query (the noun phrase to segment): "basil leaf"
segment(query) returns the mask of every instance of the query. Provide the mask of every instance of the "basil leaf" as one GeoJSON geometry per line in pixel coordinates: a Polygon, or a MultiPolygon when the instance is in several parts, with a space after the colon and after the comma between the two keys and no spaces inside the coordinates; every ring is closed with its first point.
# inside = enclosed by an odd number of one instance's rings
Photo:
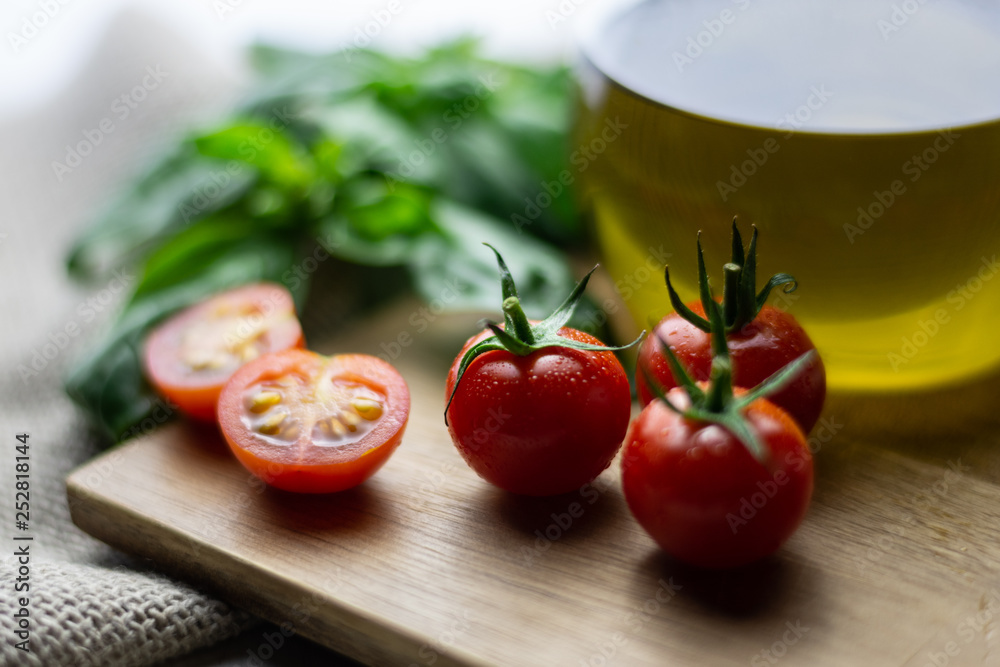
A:
{"type": "Polygon", "coordinates": [[[246,193],[258,176],[250,170],[228,171],[216,164],[200,159],[193,145],[185,142],[157,163],[136,183],[113,202],[71,248],[67,262],[69,270],[74,277],[93,279],[106,275],[111,269],[139,260],[150,245],[194,219],[228,205],[246,193]]]}
{"type": "Polygon", "coordinates": [[[94,277],[111,267],[133,266],[141,279],[111,333],[71,375],[66,388],[104,430],[116,438],[130,434],[160,406],[143,377],[139,350],[150,328],[176,310],[234,285],[266,280],[286,283],[301,310],[313,274],[298,270],[319,239],[330,255],[359,278],[366,300],[392,298],[405,272],[416,291],[430,302],[449,294],[448,308],[492,309],[496,300],[495,266],[484,240],[503,250],[520,279],[520,295],[529,312],[549,312],[573,285],[565,257],[555,248],[581,239],[580,220],[567,185],[571,78],[564,67],[535,69],[480,59],[473,40],[461,40],[429,50],[418,58],[402,58],[352,47],[332,54],[309,54],[262,46],[250,50],[258,78],[246,97],[219,127],[179,142],[80,236],[67,261],[74,277],[94,277]]]}

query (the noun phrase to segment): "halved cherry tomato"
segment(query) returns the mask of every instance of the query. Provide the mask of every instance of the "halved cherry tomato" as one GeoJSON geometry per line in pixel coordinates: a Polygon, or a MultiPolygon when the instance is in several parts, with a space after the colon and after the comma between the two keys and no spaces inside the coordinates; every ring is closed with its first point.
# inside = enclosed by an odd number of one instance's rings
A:
{"type": "Polygon", "coordinates": [[[395,368],[380,359],[367,355],[351,354],[326,357],[310,351],[288,350],[263,356],[239,369],[224,387],[217,406],[220,428],[236,458],[253,474],[276,488],[305,493],[325,493],[345,490],[364,482],[386,462],[400,443],[409,416],[410,398],[406,383],[395,368]]]}
{"type": "Polygon", "coordinates": [[[146,341],[144,359],[147,376],[157,390],[191,417],[206,420],[215,419],[218,398],[224,384],[240,366],[266,353],[304,346],[304,339],[291,296],[287,289],[277,284],[263,283],[241,287],[221,293],[178,313],[154,329],[146,341]]]}

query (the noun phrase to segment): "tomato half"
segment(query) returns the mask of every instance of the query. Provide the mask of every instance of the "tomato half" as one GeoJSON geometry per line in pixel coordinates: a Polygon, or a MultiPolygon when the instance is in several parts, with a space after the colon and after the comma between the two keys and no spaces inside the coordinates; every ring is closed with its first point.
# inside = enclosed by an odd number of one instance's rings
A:
{"type": "Polygon", "coordinates": [[[239,369],[224,387],[218,403],[218,419],[223,434],[235,456],[253,474],[276,488],[305,493],[327,493],[348,489],[365,481],[386,462],[400,444],[409,415],[410,395],[405,382],[396,369],[383,360],[367,355],[351,354],[326,357],[310,351],[288,350],[263,356],[239,369]]]}
{"type": "MultiPolygon", "coordinates": [[[[665,552],[684,562],[707,568],[725,568],[747,564],[773,552],[793,534],[805,515],[813,489],[813,461],[801,430],[789,415],[766,399],[757,399],[742,413],[769,453],[770,468],[762,465],[732,433],[716,424],[691,420],[675,413],[660,400],[651,401],[634,422],[622,454],[623,491],[633,516],[665,552]]],[[[691,403],[681,387],[668,391],[667,398],[682,409],[691,403]]]]}
{"type": "MultiPolygon", "coordinates": [[[[787,364],[815,347],[804,330],[790,314],[765,304],[754,320],[726,337],[732,364],[734,386],[755,387],[787,364]]],[[[665,391],[677,385],[662,349],[661,340],[669,344],[682,364],[697,382],[709,380],[713,355],[711,334],[704,332],[674,312],[666,316],[656,327],[654,335],[648,336],[640,346],[637,367],[645,369],[665,391]]],[[[826,390],[825,366],[817,354],[798,376],[767,399],[786,410],[807,434],[818,420],[825,400],[826,390]]],[[[647,405],[655,398],[643,373],[636,372],[637,394],[642,404],[647,405]]],[[[699,316],[706,317],[701,303],[689,303],[689,307],[699,316]]]]}
{"type": "Polygon", "coordinates": [[[159,392],[191,417],[206,420],[215,419],[218,398],[224,384],[240,366],[267,353],[304,346],[304,339],[291,295],[283,286],[261,282],[221,293],[176,314],[154,329],[147,339],[144,351],[144,364],[149,380],[159,392]]]}
{"type": "MultiPolygon", "coordinates": [[[[475,358],[464,373],[447,412],[449,432],[461,456],[482,478],[507,491],[532,496],[552,495],[574,491],[595,478],[608,466],[620,447],[626,433],[631,409],[631,396],[627,375],[612,351],[587,351],[562,347],[545,347],[522,357],[506,350],[489,351],[475,358]]],[[[451,367],[447,381],[447,396],[453,393],[461,360],[469,349],[492,334],[488,330],[469,339],[451,367]]],[[[556,333],[559,337],[594,345],[603,345],[597,338],[565,326],[556,333]]]]}

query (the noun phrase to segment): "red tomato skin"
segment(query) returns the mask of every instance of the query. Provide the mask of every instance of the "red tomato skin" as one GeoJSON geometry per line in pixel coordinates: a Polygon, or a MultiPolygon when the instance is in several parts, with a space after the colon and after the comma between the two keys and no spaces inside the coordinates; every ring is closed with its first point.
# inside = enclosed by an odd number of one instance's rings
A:
{"type": "Polygon", "coordinates": [[[233,454],[247,470],[271,486],[286,491],[315,494],[331,493],[350,489],[366,481],[385,464],[401,443],[409,417],[410,399],[408,387],[395,368],[381,359],[361,354],[347,354],[326,358],[313,352],[295,349],[265,355],[240,368],[226,384],[219,398],[218,418],[221,431],[233,454]],[[290,371],[308,374],[315,371],[323,363],[338,364],[344,377],[376,388],[387,397],[387,407],[384,417],[375,428],[348,448],[311,447],[308,435],[304,433],[294,445],[278,447],[254,440],[242,423],[244,390],[259,380],[277,376],[290,371]]]}
{"type": "Polygon", "coordinates": [[[218,294],[178,312],[153,329],[147,338],[143,350],[143,364],[147,377],[159,394],[167,399],[190,418],[203,421],[215,421],[219,395],[231,374],[208,378],[186,376],[177,369],[177,358],[180,338],[186,326],[196,321],[221,300],[236,302],[244,301],[260,303],[283,316],[268,333],[268,351],[305,348],[305,341],[291,295],[284,286],[268,283],[258,283],[240,287],[218,294]]]}
{"type": "MultiPolygon", "coordinates": [[[[813,491],[814,475],[813,460],[801,431],[787,413],[762,398],[745,409],[747,418],[771,451],[771,471],[758,462],[734,436],[717,425],[695,422],[676,414],[657,399],[646,406],[631,427],[622,455],[622,481],[625,498],[634,517],[664,551],[681,561],[700,567],[716,569],[742,566],[774,552],[793,534],[805,515],[813,491]]],[[[687,396],[677,387],[667,394],[676,405],[687,405],[687,396]]]]}
{"type": "MultiPolygon", "coordinates": [[[[631,397],[627,375],[612,351],[598,353],[551,346],[522,357],[504,350],[490,351],[476,358],[465,373],[447,413],[449,432],[458,451],[472,469],[484,479],[509,492],[532,496],[549,496],[573,491],[596,478],[610,463],[620,447],[626,433],[631,410],[631,397]]],[[[469,339],[451,367],[447,381],[447,396],[454,388],[459,362],[469,348],[491,334],[487,331],[469,339]]],[[[599,340],[585,333],[564,326],[557,334],[562,337],[591,344],[601,344],[599,340]]]]}
{"type": "MultiPolygon", "coordinates": [[[[815,347],[805,332],[792,316],[766,304],[753,321],[727,337],[733,372],[733,385],[741,387],[753,388],[795,359],[815,347]]],[[[653,335],[648,336],[640,346],[637,369],[645,369],[658,381],[665,392],[677,385],[657,337],[669,343],[680,361],[696,381],[708,381],[712,357],[711,336],[672,312],[658,324],[653,335]]],[[[770,401],[788,412],[807,435],[821,415],[826,393],[826,376],[823,361],[816,355],[797,377],[781,390],[768,397],[770,401]]],[[[636,372],[637,393],[642,406],[648,405],[654,396],[642,372],[636,372]]],[[[696,302],[687,305],[699,315],[704,316],[702,304],[696,302]]]]}

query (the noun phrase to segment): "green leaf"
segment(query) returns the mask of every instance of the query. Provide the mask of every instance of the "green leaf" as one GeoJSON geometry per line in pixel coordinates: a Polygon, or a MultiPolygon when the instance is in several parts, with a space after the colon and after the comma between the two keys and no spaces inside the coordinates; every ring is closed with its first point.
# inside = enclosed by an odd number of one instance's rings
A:
{"type": "Polygon", "coordinates": [[[501,221],[454,202],[439,198],[432,203],[431,216],[442,231],[443,237],[418,249],[409,263],[418,292],[429,300],[439,298],[443,292],[450,293],[455,288],[458,294],[450,306],[457,310],[489,311],[496,308],[496,266],[494,256],[480,244],[485,240],[502,252],[511,273],[518,276],[518,296],[527,313],[535,319],[559,306],[559,297],[572,289],[574,281],[565,259],[556,249],[532,237],[519,235],[501,221]]]}
{"type": "Polygon", "coordinates": [[[144,419],[155,404],[155,395],[144,378],[139,351],[149,329],[169,314],[227,288],[259,281],[286,282],[300,306],[304,299],[304,284],[287,279],[298,257],[289,244],[274,238],[246,238],[236,241],[219,235],[205,239],[197,254],[201,264],[192,263],[184,273],[171,274],[178,267],[175,262],[194,255],[185,255],[180,248],[191,241],[187,238],[178,240],[161,250],[162,262],[147,270],[136,291],[117,321],[112,334],[75,369],[67,382],[67,391],[76,402],[84,407],[103,431],[116,440],[133,425],[144,419]]]}
{"type": "Polygon", "coordinates": [[[735,400],[735,404],[740,408],[747,406],[755,400],[769,396],[779,391],[793,381],[800,375],[806,365],[813,362],[818,354],[815,350],[810,350],[798,357],[794,360],[777,371],[754,388],[748,391],[742,396],[735,400]]]}
{"type": "Polygon", "coordinates": [[[184,284],[237,285],[258,275],[281,275],[278,270],[282,271],[293,263],[295,240],[283,235],[266,233],[253,234],[242,219],[214,218],[185,230],[159,249],[149,260],[133,298],[137,301],[148,294],[184,284]]]}
{"type": "Polygon", "coordinates": [[[390,189],[383,179],[368,178],[356,182],[342,192],[343,212],[357,235],[369,242],[379,242],[398,235],[413,237],[429,232],[434,233],[437,229],[430,216],[428,192],[404,183],[396,185],[390,189]]]}
{"type": "Polygon", "coordinates": [[[288,187],[304,187],[311,177],[311,166],[302,150],[293,144],[283,130],[268,125],[248,123],[234,125],[222,130],[195,138],[195,145],[202,155],[223,160],[241,162],[251,165],[272,181],[288,187]]]}
{"type": "Polygon", "coordinates": [[[592,274],[599,267],[595,266],[580,280],[561,305],[550,315],[536,327],[542,334],[552,335],[568,323],[582,297],[592,274]]]}
{"type": "Polygon", "coordinates": [[[241,106],[242,112],[260,116],[272,113],[275,106],[292,104],[293,108],[303,104],[325,102],[356,92],[368,82],[383,77],[389,61],[386,56],[374,51],[350,49],[340,52],[320,54],[307,53],[258,44],[250,50],[250,61],[257,75],[256,82],[241,106]]]}
{"type": "MultiPolygon", "coordinates": [[[[501,289],[501,294],[504,305],[504,324],[507,330],[514,332],[520,326],[523,331],[528,332],[524,335],[530,338],[530,332],[526,327],[525,320],[518,296],[515,282],[509,269],[498,250],[488,243],[484,243],[495,255],[500,275],[501,289]],[[516,305],[513,309],[505,306],[512,303],[516,305]],[[520,315],[520,320],[515,319],[515,313],[520,315]]],[[[502,336],[496,335],[502,340],[502,336]]]]}
{"type": "Polygon", "coordinates": [[[104,434],[114,441],[119,441],[127,437],[129,427],[140,422],[150,414],[157,400],[155,393],[143,376],[140,362],[141,330],[137,329],[121,330],[98,349],[91,358],[79,366],[66,382],[67,392],[81,407],[86,409],[92,420],[104,434]]]}
{"type": "Polygon", "coordinates": [[[785,273],[780,273],[772,276],[756,296],[756,307],[758,313],[763,307],[768,299],[770,292],[775,288],[783,285],[787,286],[782,290],[785,294],[793,292],[797,287],[797,280],[789,274],[785,273]]]}
{"type": "Polygon", "coordinates": [[[698,315],[687,306],[673,287],[670,279],[669,266],[664,266],[664,277],[668,292],[670,302],[677,313],[683,318],[701,330],[706,332],[710,332],[710,324],[708,320],[698,315]]]}
{"type": "Polygon", "coordinates": [[[67,262],[71,274],[78,278],[94,278],[141,256],[153,243],[196,218],[227,206],[247,192],[257,177],[253,170],[245,169],[229,171],[200,157],[192,144],[185,143],[161,160],[130,188],[116,199],[72,246],[67,262]]]}
{"type": "Polygon", "coordinates": [[[426,155],[415,142],[429,138],[414,131],[404,119],[378,104],[377,98],[368,91],[362,91],[355,97],[339,101],[333,105],[313,105],[302,110],[300,119],[315,125],[324,135],[336,141],[343,147],[342,172],[352,173],[373,169],[389,174],[397,181],[432,183],[441,178],[436,172],[447,167],[439,163],[440,156],[426,155]],[[421,160],[428,160],[428,164],[415,164],[421,160]],[[414,153],[419,157],[413,160],[414,153]]]}
{"type": "Polygon", "coordinates": [[[495,304],[495,265],[480,243],[485,240],[507,253],[510,270],[519,276],[519,294],[527,311],[550,312],[574,284],[565,258],[551,243],[570,244],[582,238],[580,218],[567,184],[571,77],[566,68],[528,68],[477,58],[474,41],[458,40],[409,59],[352,47],[333,54],[309,54],[258,45],[250,52],[257,78],[249,94],[216,129],[183,141],[123,195],[78,241],[67,264],[75,277],[97,276],[108,267],[134,266],[141,278],[134,294],[110,334],[70,378],[68,390],[110,432],[116,435],[149,412],[154,400],[139,367],[137,350],[150,327],[181,307],[234,284],[287,278],[300,306],[311,277],[292,272],[303,245],[318,237],[338,261],[379,268],[378,277],[395,284],[404,266],[416,291],[425,299],[456,309],[485,310],[495,304]],[[526,229],[515,227],[512,216],[528,208],[537,206],[526,229]]]}

